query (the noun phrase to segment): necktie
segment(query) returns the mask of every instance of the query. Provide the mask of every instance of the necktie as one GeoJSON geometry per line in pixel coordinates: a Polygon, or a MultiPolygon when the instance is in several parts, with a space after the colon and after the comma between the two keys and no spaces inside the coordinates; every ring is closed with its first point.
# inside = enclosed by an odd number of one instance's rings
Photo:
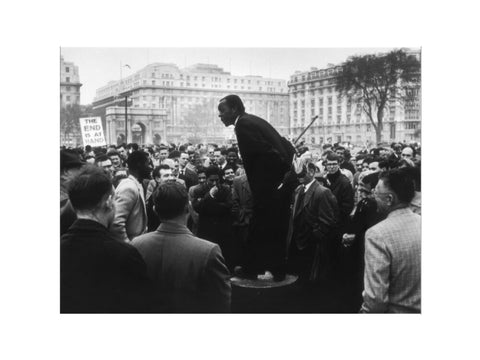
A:
{"type": "Polygon", "coordinates": [[[305,195],[305,187],[303,184],[299,192],[297,199],[297,204],[295,212],[295,215],[299,215],[298,214],[302,208],[303,202],[305,195]]]}

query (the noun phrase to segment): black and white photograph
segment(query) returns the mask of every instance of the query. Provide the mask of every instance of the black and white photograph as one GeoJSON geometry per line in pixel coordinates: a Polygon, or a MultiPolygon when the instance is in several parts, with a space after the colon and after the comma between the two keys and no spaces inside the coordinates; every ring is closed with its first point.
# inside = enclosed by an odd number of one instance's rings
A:
{"type": "Polygon", "coordinates": [[[60,47],[60,222],[61,228],[60,311],[64,313],[421,313],[421,48],[67,48],[60,47]]]}
{"type": "Polygon", "coordinates": [[[478,202],[474,185],[479,139],[476,122],[480,22],[474,2],[364,1],[329,2],[306,0],[291,2],[247,0],[228,2],[218,0],[35,2],[6,2],[2,9],[2,55],[0,59],[2,106],[2,256],[1,262],[2,359],[130,360],[135,359],[385,359],[478,359],[477,338],[478,308],[478,202]]]}

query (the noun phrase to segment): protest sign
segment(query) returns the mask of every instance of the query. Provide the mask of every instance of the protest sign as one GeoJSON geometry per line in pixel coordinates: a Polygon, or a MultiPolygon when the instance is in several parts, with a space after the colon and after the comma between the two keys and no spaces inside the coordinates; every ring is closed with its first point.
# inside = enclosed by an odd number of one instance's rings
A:
{"type": "Polygon", "coordinates": [[[101,119],[100,117],[90,117],[86,118],[80,118],[80,124],[84,146],[88,145],[95,146],[102,146],[106,145],[101,119]]]}

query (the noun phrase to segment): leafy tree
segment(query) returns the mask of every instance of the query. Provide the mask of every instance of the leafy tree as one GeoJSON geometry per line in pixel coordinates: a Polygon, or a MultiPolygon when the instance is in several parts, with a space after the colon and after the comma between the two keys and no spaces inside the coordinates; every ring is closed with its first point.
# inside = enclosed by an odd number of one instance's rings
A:
{"type": "Polygon", "coordinates": [[[386,107],[390,101],[400,98],[407,100],[405,89],[412,86],[418,86],[420,83],[420,63],[416,56],[407,54],[404,49],[392,51],[384,55],[372,55],[354,56],[347,59],[341,66],[340,70],[337,75],[336,89],[341,95],[346,96],[351,99],[355,98],[359,102],[363,103],[363,110],[366,114],[375,130],[377,143],[382,142],[382,134],[384,115],[386,107]]]}
{"type": "Polygon", "coordinates": [[[82,111],[81,107],[77,104],[69,104],[64,107],[61,107],[60,112],[60,127],[61,131],[65,139],[70,135],[75,136],[80,133],[80,129],[79,118],[81,117],[82,111]]]}
{"type": "Polygon", "coordinates": [[[187,112],[183,118],[184,123],[186,127],[186,132],[189,133],[188,140],[193,143],[198,143],[202,141],[212,129],[219,127],[219,124],[214,122],[217,118],[214,110],[214,106],[213,99],[208,99],[210,100],[205,100],[200,104],[195,105],[187,112]]]}
{"type": "Polygon", "coordinates": [[[62,106],[60,110],[60,128],[63,135],[65,139],[69,137],[69,135],[73,137],[81,137],[81,132],[79,119],[80,117],[97,116],[93,110],[92,105],[67,104],[66,106],[62,106]]]}

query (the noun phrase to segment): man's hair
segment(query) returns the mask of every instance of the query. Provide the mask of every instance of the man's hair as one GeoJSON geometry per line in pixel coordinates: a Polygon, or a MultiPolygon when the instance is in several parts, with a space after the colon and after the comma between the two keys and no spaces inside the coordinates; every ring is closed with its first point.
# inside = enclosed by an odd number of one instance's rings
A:
{"type": "Polygon", "coordinates": [[[179,158],[181,153],[177,150],[173,150],[173,152],[172,150],[168,156],[168,158],[172,159],[179,158]]]}
{"type": "Polygon", "coordinates": [[[373,172],[375,173],[370,173],[362,177],[361,182],[370,186],[371,189],[374,189],[376,186],[378,182],[379,178],[379,173],[377,172],[373,172]]]}
{"type": "Polygon", "coordinates": [[[117,146],[116,147],[117,150],[121,148],[124,148],[125,150],[126,147],[123,143],[117,146]]]}
{"type": "Polygon", "coordinates": [[[335,161],[340,162],[340,158],[336,153],[332,152],[328,154],[327,155],[326,160],[329,161],[335,161]]]}
{"type": "Polygon", "coordinates": [[[207,178],[211,176],[212,175],[218,175],[220,179],[222,177],[223,173],[221,169],[214,165],[212,165],[208,167],[205,172],[207,178]]]}
{"type": "Polygon", "coordinates": [[[235,95],[231,94],[233,95],[228,95],[221,99],[220,98],[220,102],[225,102],[228,106],[228,107],[232,109],[236,109],[238,113],[242,114],[245,113],[245,108],[243,103],[239,96],[235,95]]]}
{"type": "Polygon", "coordinates": [[[306,165],[307,170],[314,171],[316,172],[320,170],[318,168],[312,161],[308,161],[307,160],[306,165]]]}
{"type": "Polygon", "coordinates": [[[415,188],[413,176],[412,172],[407,168],[397,168],[389,171],[384,172],[380,175],[380,179],[384,182],[384,185],[396,194],[400,202],[406,203],[410,203],[414,196],[415,188]]]}
{"type": "Polygon", "coordinates": [[[85,147],[85,151],[88,152],[90,152],[92,149],[91,145],[86,145],[85,147]]]}
{"type": "Polygon", "coordinates": [[[206,173],[206,168],[203,166],[200,165],[196,167],[197,173],[198,174],[202,173],[206,173]]]}
{"type": "Polygon", "coordinates": [[[236,148],[232,147],[231,147],[226,150],[227,152],[227,156],[228,154],[229,153],[235,153],[238,157],[238,152],[236,148]]]}
{"type": "Polygon", "coordinates": [[[222,170],[225,175],[226,170],[232,170],[235,174],[235,169],[230,165],[226,165],[228,166],[224,166],[226,167],[222,169],[222,170]]]}
{"type": "Polygon", "coordinates": [[[108,156],[105,154],[101,154],[97,156],[96,155],[95,162],[97,165],[99,162],[103,162],[109,160],[110,160],[109,156],[108,156]]]}
{"type": "Polygon", "coordinates": [[[163,150],[167,150],[168,153],[168,147],[162,145],[162,146],[159,147],[159,152],[163,150]]]}
{"type": "Polygon", "coordinates": [[[169,165],[163,164],[162,164],[158,166],[153,170],[152,176],[155,178],[160,176],[160,170],[169,170],[171,169],[169,165]]]}
{"type": "Polygon", "coordinates": [[[141,168],[148,159],[148,154],[142,151],[134,151],[128,156],[127,163],[128,167],[130,171],[133,170],[137,170],[141,168]]]}
{"type": "Polygon", "coordinates": [[[120,154],[116,151],[112,151],[107,154],[109,157],[116,156],[120,157],[120,154]]]}
{"type": "Polygon", "coordinates": [[[75,210],[92,210],[96,208],[104,196],[110,194],[112,191],[112,182],[107,172],[102,168],[91,165],[86,165],[69,183],[67,186],[69,198],[72,205],[75,210]]]}
{"type": "Polygon", "coordinates": [[[158,186],[152,195],[156,213],[157,213],[160,219],[167,220],[175,218],[183,214],[188,201],[188,195],[186,187],[176,182],[172,183],[163,183],[158,186]]]}

